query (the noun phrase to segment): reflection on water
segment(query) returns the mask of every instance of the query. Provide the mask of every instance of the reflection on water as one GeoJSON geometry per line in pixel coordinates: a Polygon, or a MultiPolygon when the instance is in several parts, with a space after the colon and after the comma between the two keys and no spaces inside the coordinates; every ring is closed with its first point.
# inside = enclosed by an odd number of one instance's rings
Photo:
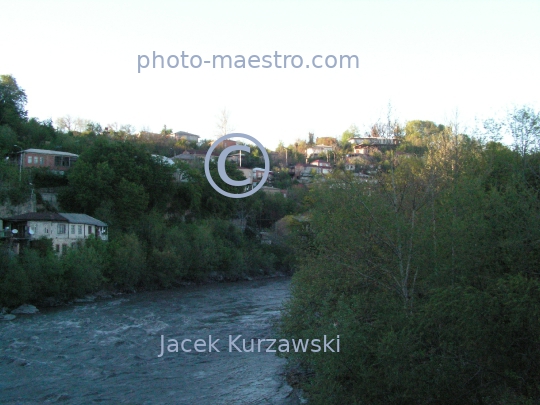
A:
{"type": "Polygon", "coordinates": [[[49,309],[34,315],[19,315],[16,320],[0,322],[0,404],[70,403],[135,404],[288,404],[291,388],[286,384],[282,375],[284,361],[271,353],[248,353],[228,352],[228,335],[241,335],[244,339],[274,337],[271,325],[289,291],[289,279],[277,279],[192,287],[171,291],[147,292],[99,302],[79,304],[70,307],[49,309]],[[167,339],[208,339],[208,335],[222,340],[217,346],[221,352],[166,353],[159,358],[162,334],[167,339]]]}

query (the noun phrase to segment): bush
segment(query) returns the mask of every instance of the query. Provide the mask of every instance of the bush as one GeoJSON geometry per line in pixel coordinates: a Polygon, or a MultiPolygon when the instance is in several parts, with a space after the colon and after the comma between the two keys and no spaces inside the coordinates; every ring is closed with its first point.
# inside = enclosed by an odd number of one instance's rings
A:
{"type": "Polygon", "coordinates": [[[142,244],[134,233],[122,234],[116,239],[110,242],[107,248],[109,260],[106,264],[104,276],[108,281],[118,288],[130,290],[138,285],[146,268],[146,259],[144,250],[142,244]]]}

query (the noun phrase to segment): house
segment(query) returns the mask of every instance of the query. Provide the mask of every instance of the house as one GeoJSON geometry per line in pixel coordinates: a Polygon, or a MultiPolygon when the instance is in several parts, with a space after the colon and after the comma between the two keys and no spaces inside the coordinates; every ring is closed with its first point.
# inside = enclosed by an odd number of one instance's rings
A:
{"type": "MultiPolygon", "coordinates": [[[[230,139],[227,139],[220,142],[220,144],[216,146],[216,149],[224,149],[228,147],[237,145],[237,142],[230,139]]],[[[211,145],[212,145],[216,142],[212,140],[211,145]]]]}
{"type": "MultiPolygon", "coordinates": [[[[176,162],[175,161],[173,156],[173,158],[169,158],[161,155],[152,154],[152,157],[162,164],[171,166],[175,166],[176,162]]],[[[173,177],[176,182],[188,182],[189,180],[184,171],[179,168],[176,168],[173,174],[173,177]]]]}
{"type": "Polygon", "coordinates": [[[373,137],[372,137],[354,137],[349,139],[349,142],[354,145],[364,144],[379,145],[384,145],[388,146],[397,145],[398,143],[398,139],[396,138],[373,137]]]}
{"type": "MultiPolygon", "coordinates": [[[[249,180],[249,184],[247,187],[250,189],[256,186],[261,181],[264,174],[264,169],[260,168],[252,168],[254,169],[243,167],[237,167],[243,174],[246,179],[249,180]]],[[[268,177],[267,179],[267,183],[271,183],[273,179],[273,172],[269,171],[268,177]]]]}
{"type": "Polygon", "coordinates": [[[297,164],[294,168],[294,176],[299,182],[304,183],[309,183],[315,175],[323,175],[328,174],[332,172],[332,168],[330,163],[322,161],[317,160],[311,163],[313,164],[297,164]]]}
{"type": "MultiPolygon", "coordinates": [[[[192,165],[196,165],[197,163],[201,163],[205,161],[207,151],[197,150],[186,150],[182,153],[175,156],[171,159],[183,161],[192,165]]],[[[211,153],[211,160],[215,160],[219,158],[219,154],[215,153],[211,153]]]]}
{"type": "Polygon", "coordinates": [[[196,154],[186,150],[181,154],[176,155],[171,159],[183,161],[187,163],[193,164],[197,158],[196,154]]]}
{"type": "Polygon", "coordinates": [[[359,171],[367,173],[370,172],[376,173],[377,169],[377,160],[373,156],[366,154],[349,154],[345,159],[345,170],[354,171],[358,172],[359,171]]]}
{"type": "MultiPolygon", "coordinates": [[[[264,175],[265,170],[261,168],[253,168],[253,186],[256,186],[262,179],[264,175]]],[[[265,181],[269,184],[271,184],[273,180],[273,175],[274,175],[273,171],[269,171],[267,181],[265,181]]]]}
{"type": "Polygon", "coordinates": [[[18,252],[21,246],[30,245],[35,241],[43,237],[50,239],[56,252],[63,253],[69,247],[76,245],[78,241],[83,241],[91,235],[105,241],[108,239],[107,232],[108,227],[106,223],[85,214],[44,212],[32,212],[5,218],[3,218],[4,231],[8,236],[15,252],[18,252]]]}
{"type": "Polygon", "coordinates": [[[183,131],[179,131],[172,134],[172,136],[173,136],[178,140],[184,139],[189,142],[198,142],[200,136],[196,135],[183,131]]]}
{"type": "Polygon", "coordinates": [[[306,152],[306,156],[308,159],[312,157],[317,157],[321,154],[331,152],[334,150],[334,146],[322,145],[317,145],[307,148],[306,152]]]}
{"type": "Polygon", "coordinates": [[[348,140],[353,146],[354,154],[368,154],[397,146],[399,142],[396,138],[370,137],[354,137],[348,140]]]}
{"type": "Polygon", "coordinates": [[[252,188],[253,180],[253,171],[251,168],[239,167],[238,170],[239,170],[243,173],[244,177],[250,181],[249,186],[247,186],[251,189],[252,188]]]}
{"type": "Polygon", "coordinates": [[[331,169],[329,170],[324,170],[323,173],[326,174],[330,172],[332,167],[331,163],[330,163],[326,161],[317,159],[311,162],[311,165],[328,169],[331,169]]]}
{"type": "Polygon", "coordinates": [[[59,174],[63,174],[72,167],[77,160],[79,156],[76,154],[66,152],[40,149],[27,149],[20,152],[17,163],[22,168],[44,167],[48,168],[54,172],[59,174]]]}

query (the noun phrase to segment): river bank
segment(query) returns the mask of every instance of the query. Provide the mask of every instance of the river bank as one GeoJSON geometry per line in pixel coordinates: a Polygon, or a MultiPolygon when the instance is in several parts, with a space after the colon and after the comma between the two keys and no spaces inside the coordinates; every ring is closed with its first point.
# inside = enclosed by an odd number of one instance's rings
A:
{"type": "Polygon", "coordinates": [[[32,302],[35,306],[28,303],[23,304],[15,308],[0,307],[0,321],[5,320],[11,320],[15,319],[17,311],[22,308],[28,308],[35,307],[35,311],[22,309],[23,313],[30,313],[37,312],[41,309],[56,307],[69,306],[74,304],[107,300],[116,297],[150,291],[163,291],[172,289],[223,283],[234,283],[242,281],[248,281],[269,279],[287,277],[291,277],[290,273],[278,271],[266,272],[262,272],[256,273],[244,274],[233,277],[226,273],[222,272],[211,272],[205,279],[194,281],[181,280],[174,282],[170,288],[164,288],[158,289],[154,288],[130,289],[122,289],[109,285],[104,288],[75,299],[63,299],[55,297],[48,297],[37,302],[32,302]]]}

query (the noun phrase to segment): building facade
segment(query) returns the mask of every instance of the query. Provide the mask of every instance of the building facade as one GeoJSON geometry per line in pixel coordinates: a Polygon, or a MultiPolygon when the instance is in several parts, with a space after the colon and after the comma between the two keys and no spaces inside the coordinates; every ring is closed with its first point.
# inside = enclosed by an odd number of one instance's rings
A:
{"type": "Polygon", "coordinates": [[[177,140],[184,139],[189,142],[198,142],[200,137],[201,136],[196,135],[183,131],[178,131],[179,132],[175,132],[173,135],[177,140]]]}
{"type": "Polygon", "coordinates": [[[62,253],[69,247],[75,246],[79,241],[83,241],[91,236],[104,240],[108,240],[108,227],[106,223],[85,214],[42,212],[34,212],[14,216],[3,219],[4,233],[6,238],[9,238],[14,251],[18,252],[21,246],[32,245],[32,242],[44,237],[52,240],[53,247],[57,253],[62,253]]]}
{"type": "Polygon", "coordinates": [[[54,172],[62,174],[71,168],[78,158],[77,154],[59,151],[39,149],[28,149],[21,151],[19,154],[18,163],[22,168],[43,167],[48,168],[54,172]]]}

